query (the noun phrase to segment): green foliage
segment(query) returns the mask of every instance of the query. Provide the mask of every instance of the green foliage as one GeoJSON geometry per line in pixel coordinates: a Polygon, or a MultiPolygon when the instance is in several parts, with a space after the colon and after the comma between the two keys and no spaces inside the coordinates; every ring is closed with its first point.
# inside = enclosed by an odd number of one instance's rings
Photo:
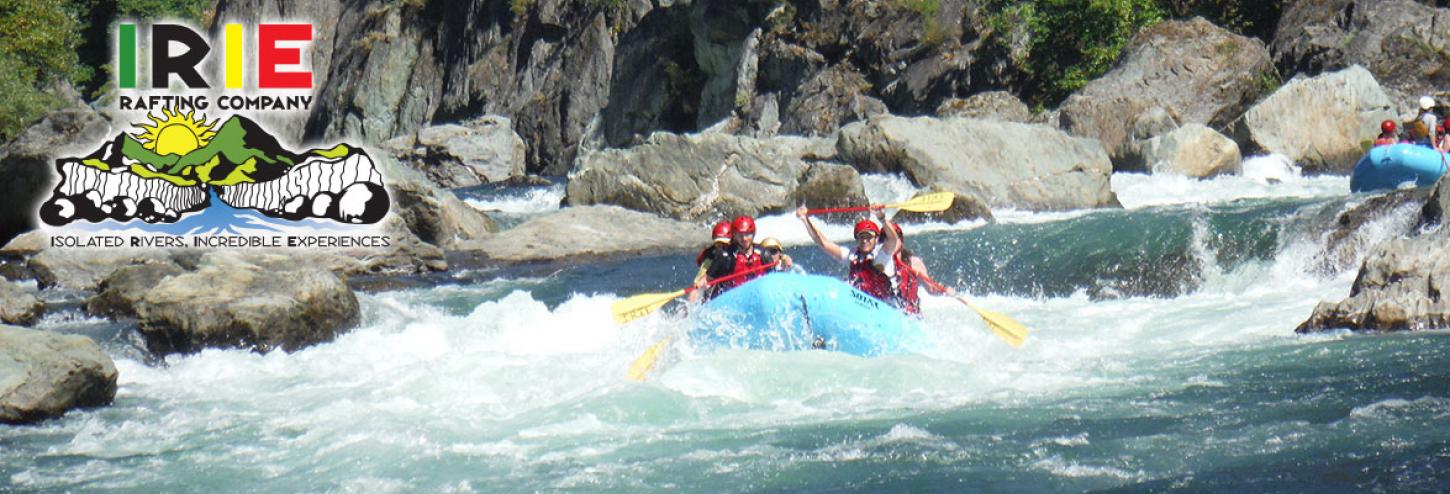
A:
{"type": "Polygon", "coordinates": [[[0,51],[0,141],[7,140],[60,103],[59,98],[47,92],[46,87],[58,82],[67,82],[80,73],[74,48],[78,39],[75,19],[60,5],[44,0],[0,0],[0,51]]]}
{"type": "Polygon", "coordinates": [[[994,0],[989,2],[989,9],[997,12],[987,22],[996,34],[993,40],[1006,50],[1020,70],[1030,76],[1025,95],[1032,104],[1056,103],[1110,69],[1123,48],[1139,29],[1155,24],[1165,17],[1156,0],[994,0]],[[1008,33],[1025,34],[1025,46],[1021,46],[1023,36],[1014,36],[1008,33]]]}

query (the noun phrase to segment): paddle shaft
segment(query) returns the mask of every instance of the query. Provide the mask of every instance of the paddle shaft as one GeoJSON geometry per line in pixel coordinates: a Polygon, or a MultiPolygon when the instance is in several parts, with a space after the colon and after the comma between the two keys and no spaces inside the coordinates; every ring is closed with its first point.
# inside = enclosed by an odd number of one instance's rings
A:
{"type": "Polygon", "coordinates": [[[884,208],[884,205],[865,205],[863,206],[856,206],[816,209],[811,209],[807,210],[807,214],[811,215],[831,213],[837,213],[858,212],[876,209],[884,208]]]}
{"type": "MultiPolygon", "coordinates": [[[[772,268],[779,262],[776,261],[740,272],[724,276],[707,281],[705,286],[709,286],[736,279],[761,272],[772,268]]],[[[696,287],[692,286],[685,289],[686,292],[694,291],[696,287]]]]}

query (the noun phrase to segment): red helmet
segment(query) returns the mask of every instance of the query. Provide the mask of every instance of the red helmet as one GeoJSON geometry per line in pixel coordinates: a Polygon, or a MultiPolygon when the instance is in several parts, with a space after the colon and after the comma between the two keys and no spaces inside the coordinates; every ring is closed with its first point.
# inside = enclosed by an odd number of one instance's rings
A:
{"type": "Polygon", "coordinates": [[[1388,133],[1392,133],[1396,131],[1396,125],[1394,121],[1390,120],[1386,120],[1381,123],[1382,132],[1388,133]]]}
{"type": "Polygon", "coordinates": [[[870,219],[864,219],[856,222],[854,229],[854,236],[861,237],[863,233],[870,233],[872,237],[879,235],[880,231],[878,225],[870,219]]]}
{"type": "Polygon", "coordinates": [[[712,229],[712,237],[714,242],[730,242],[732,231],[730,222],[725,220],[721,220],[714,225],[712,229]]]}
{"type": "Polygon", "coordinates": [[[740,216],[735,218],[731,224],[732,231],[743,235],[755,233],[756,229],[754,220],[749,216],[740,216]]]}

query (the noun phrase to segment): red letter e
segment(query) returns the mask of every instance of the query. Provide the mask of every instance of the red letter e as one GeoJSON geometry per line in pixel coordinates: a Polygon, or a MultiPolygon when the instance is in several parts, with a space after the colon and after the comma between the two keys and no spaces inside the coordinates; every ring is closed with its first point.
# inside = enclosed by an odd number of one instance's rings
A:
{"type": "Polygon", "coordinates": [[[258,62],[259,66],[258,81],[259,88],[274,89],[284,88],[299,89],[312,88],[311,71],[293,72],[278,72],[275,68],[279,65],[295,65],[301,62],[300,48],[280,48],[275,45],[279,41],[312,41],[312,26],[308,24],[260,24],[259,28],[258,41],[258,62]]]}

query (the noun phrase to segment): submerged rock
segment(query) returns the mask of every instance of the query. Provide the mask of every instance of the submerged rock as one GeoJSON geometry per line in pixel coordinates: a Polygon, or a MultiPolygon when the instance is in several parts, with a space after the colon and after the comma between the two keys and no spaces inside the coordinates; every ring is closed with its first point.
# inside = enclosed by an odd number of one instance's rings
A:
{"type": "Polygon", "coordinates": [[[109,405],[116,395],[118,374],[113,362],[93,340],[82,336],[54,334],[10,326],[0,325],[0,423],[26,424],[60,416],[71,409],[109,405]]]}
{"type": "Polygon", "coordinates": [[[1309,172],[1347,173],[1364,153],[1366,143],[1379,133],[1379,125],[1384,120],[1395,118],[1389,98],[1371,74],[1359,65],[1344,70],[1311,78],[1302,78],[1291,81],[1251,108],[1235,128],[1235,139],[1246,146],[1248,154],[1271,153],[1282,154],[1309,172]]]}
{"type": "Polygon", "coordinates": [[[0,323],[24,326],[29,326],[35,323],[44,311],[44,305],[38,298],[17,286],[16,284],[0,280],[0,323]]]}
{"type": "Polygon", "coordinates": [[[1422,210],[1417,227],[1411,237],[1391,240],[1375,247],[1365,260],[1351,288],[1350,296],[1339,302],[1321,302],[1314,310],[1309,319],[1296,328],[1297,334],[1342,328],[1356,330],[1381,331],[1433,329],[1450,327],[1450,300],[1443,295],[1450,292],[1450,228],[1446,228],[1444,204],[1450,200],[1450,182],[1442,178],[1422,210]]]}
{"type": "MultiPolygon", "coordinates": [[[[223,251],[205,254],[194,271],[167,276],[162,273],[152,273],[161,280],[136,300],[134,306],[141,332],[150,351],[158,355],[195,352],[205,348],[247,348],[263,352],[278,348],[291,352],[318,343],[329,341],[357,325],[360,317],[358,301],[343,279],[329,271],[309,265],[299,265],[293,257],[280,254],[269,256],[253,254],[249,256],[223,251]]],[[[142,270],[165,270],[164,265],[143,265],[142,270]]]]}
{"type": "Polygon", "coordinates": [[[1118,206],[1117,200],[1109,185],[1112,166],[1102,146],[1096,140],[1073,137],[1047,126],[973,119],[887,116],[849,125],[840,132],[838,150],[845,161],[865,172],[903,173],[919,186],[937,185],[960,196],[971,196],[992,208],[1012,208],[1036,211],[1048,211],[1118,206]]]}

